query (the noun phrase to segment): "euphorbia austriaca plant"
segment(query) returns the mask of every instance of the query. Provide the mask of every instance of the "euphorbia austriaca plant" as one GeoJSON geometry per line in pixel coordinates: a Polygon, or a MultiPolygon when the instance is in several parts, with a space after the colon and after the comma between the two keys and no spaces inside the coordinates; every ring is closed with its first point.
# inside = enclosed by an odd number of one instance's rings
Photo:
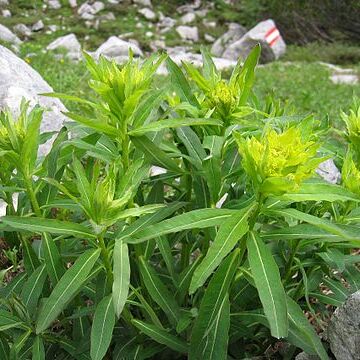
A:
{"type": "Polygon", "coordinates": [[[132,54],[123,66],[101,57],[97,64],[89,55],[83,54],[92,78],[89,85],[96,95],[94,101],[64,94],[46,94],[81,104],[82,113],[66,113],[71,121],[57,135],[46,157],[37,157],[38,146],[50,137],[39,133],[42,111],[37,107],[30,111],[25,103],[17,120],[7,112],[2,112],[0,131],[1,196],[7,204],[7,215],[1,218],[0,230],[8,244],[22,249],[22,262],[14,278],[1,288],[0,327],[0,359],[170,359],[240,359],[272,351],[275,356],[281,356],[276,349],[286,347],[289,359],[301,349],[327,360],[327,351],[303,312],[315,317],[317,330],[322,331],[330,306],[339,306],[349,293],[360,286],[360,274],[355,265],[359,258],[351,251],[359,245],[359,205],[357,149],[351,132],[360,124],[356,111],[351,113],[351,128],[339,147],[345,149],[347,140],[351,142],[343,167],[343,185],[328,184],[314,173],[318,165],[332,155],[326,128],[310,116],[297,116],[269,97],[264,107],[252,91],[260,49],[257,45],[243,64],[240,60],[228,80],[217,70],[208,52],[203,50],[203,69],[184,63],[184,71],[165,55],[154,55],[144,61],[133,60],[132,54]],[[168,78],[158,78],[155,71],[165,61],[169,72],[168,78]],[[13,196],[18,196],[17,208],[13,203],[13,196]]]}

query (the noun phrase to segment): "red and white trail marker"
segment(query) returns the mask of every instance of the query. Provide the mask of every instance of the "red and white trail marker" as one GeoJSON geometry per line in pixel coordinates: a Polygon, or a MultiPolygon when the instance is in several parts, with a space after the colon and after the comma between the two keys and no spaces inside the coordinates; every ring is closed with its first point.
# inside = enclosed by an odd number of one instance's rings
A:
{"type": "Polygon", "coordinates": [[[276,26],[274,26],[266,32],[265,37],[266,42],[268,43],[270,47],[271,47],[278,41],[280,37],[280,33],[276,26]]]}

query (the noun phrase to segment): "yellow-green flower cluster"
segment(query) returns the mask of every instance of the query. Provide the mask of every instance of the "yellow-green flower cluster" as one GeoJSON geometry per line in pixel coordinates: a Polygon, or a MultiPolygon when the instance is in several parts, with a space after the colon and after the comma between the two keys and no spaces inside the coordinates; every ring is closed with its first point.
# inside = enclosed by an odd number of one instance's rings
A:
{"type": "Polygon", "coordinates": [[[350,152],[349,151],[345,159],[342,170],[342,181],[344,186],[351,191],[355,193],[360,195],[360,171],[353,160],[352,156],[350,152]]]}
{"type": "Polygon", "coordinates": [[[238,93],[235,88],[235,87],[228,84],[225,81],[221,80],[215,86],[208,94],[208,101],[210,106],[215,108],[219,113],[225,117],[230,114],[236,108],[238,100],[237,98],[238,93]]]}
{"type": "Polygon", "coordinates": [[[357,149],[359,152],[360,150],[360,103],[358,104],[355,103],[352,109],[347,114],[343,112],[341,113],[341,117],[345,123],[347,128],[347,134],[350,141],[357,149]]]}
{"type": "Polygon", "coordinates": [[[255,136],[244,140],[238,133],[236,136],[240,153],[243,159],[243,167],[258,188],[259,192],[266,194],[272,193],[277,194],[296,189],[304,179],[309,178],[314,172],[318,165],[323,159],[316,157],[317,150],[319,145],[311,140],[303,139],[300,129],[296,127],[292,127],[279,134],[272,129],[266,131],[263,137],[259,141],[255,136]]]}

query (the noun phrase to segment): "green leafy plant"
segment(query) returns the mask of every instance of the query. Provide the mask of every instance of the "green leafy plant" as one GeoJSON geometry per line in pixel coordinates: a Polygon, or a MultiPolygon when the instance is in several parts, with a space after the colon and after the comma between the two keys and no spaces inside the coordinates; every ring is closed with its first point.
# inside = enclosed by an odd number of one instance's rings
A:
{"type": "MultiPolygon", "coordinates": [[[[331,154],[328,129],[310,116],[297,116],[271,97],[262,106],[252,91],[260,49],[257,45],[243,64],[239,62],[229,79],[223,78],[207,51],[203,50],[203,67],[200,71],[184,63],[185,72],[165,55],[154,55],[141,63],[131,57],[123,66],[102,58],[97,63],[85,53],[86,64],[92,77],[89,85],[95,91],[94,101],[64,94],[45,94],[79,103],[83,113],[66,113],[71,120],[57,135],[47,156],[37,156],[39,145],[52,136],[38,132],[43,111],[37,107],[30,111],[24,102],[17,120],[7,112],[2,112],[0,131],[1,196],[7,204],[7,214],[1,218],[0,229],[5,241],[22,253],[17,273],[0,291],[0,358],[5,359],[183,359],[241,359],[271,350],[276,357],[282,344],[287,346],[288,358],[301,350],[327,360],[327,349],[315,332],[322,330],[333,306],[339,305],[360,286],[359,257],[353,250],[359,246],[359,205],[357,149],[350,134],[340,144],[348,155],[344,161],[342,185],[326,183],[315,174],[316,167],[331,154]],[[161,83],[154,81],[156,70],[164,61],[169,71],[169,77],[161,83]],[[316,319],[316,329],[307,319],[306,314],[316,319]],[[12,202],[17,193],[17,208],[12,202]]],[[[351,123],[356,127],[360,119],[351,113],[351,123]]]]}

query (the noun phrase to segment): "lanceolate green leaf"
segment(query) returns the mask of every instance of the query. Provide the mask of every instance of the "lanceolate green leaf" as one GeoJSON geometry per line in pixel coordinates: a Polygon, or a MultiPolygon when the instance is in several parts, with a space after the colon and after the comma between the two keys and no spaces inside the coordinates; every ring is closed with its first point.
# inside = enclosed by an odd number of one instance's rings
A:
{"type": "Polygon", "coordinates": [[[132,142],[137,148],[143,152],[146,157],[151,163],[152,165],[156,165],[177,173],[181,173],[184,171],[179,168],[176,162],[166,153],[153,143],[150,139],[145,136],[137,136],[132,138],[132,142]]]}
{"type": "Polygon", "coordinates": [[[338,201],[349,201],[360,202],[360,197],[354,194],[342,187],[338,185],[330,184],[326,182],[314,181],[309,181],[303,183],[297,191],[293,193],[286,193],[280,197],[281,200],[285,200],[297,202],[306,201],[327,201],[331,202],[338,201]]]}
{"type": "Polygon", "coordinates": [[[220,225],[229,217],[237,213],[237,210],[221,209],[217,209],[204,209],[196,210],[176,216],[170,219],[165,220],[157,224],[151,225],[146,228],[134,233],[124,241],[130,243],[139,243],[144,241],[150,239],[167,234],[197,228],[205,228],[220,225]]]}
{"type": "Polygon", "coordinates": [[[179,94],[180,98],[184,101],[188,102],[195,107],[199,107],[199,103],[194,95],[190,86],[182,71],[178,65],[169,58],[167,58],[166,62],[170,75],[171,79],[171,83],[179,94]]]}
{"type": "Polygon", "coordinates": [[[4,331],[15,327],[20,328],[26,328],[25,325],[21,319],[16,316],[5,310],[0,310],[0,331],[4,331]]]}
{"type": "Polygon", "coordinates": [[[69,235],[78,237],[93,238],[97,237],[86,227],[76,223],[51,219],[47,219],[34,217],[24,217],[10,216],[6,216],[1,218],[4,223],[10,226],[15,230],[27,231],[40,233],[47,232],[55,234],[64,235],[69,235]]]}
{"type": "Polygon", "coordinates": [[[92,269],[100,254],[100,249],[95,250],[89,250],[85,251],[65,273],[55,287],[43,306],[40,310],[36,323],[36,332],[37,334],[41,333],[49,327],[49,326],[57,317],[70,301],[82,287],[83,283],[92,269]]]}
{"type": "Polygon", "coordinates": [[[219,126],[222,123],[218,119],[204,118],[172,118],[170,119],[162,120],[150,123],[143,126],[135,129],[128,133],[132,136],[140,136],[145,134],[149,132],[159,131],[163,129],[175,128],[187,126],[211,125],[219,126]]]}
{"type": "Polygon", "coordinates": [[[247,241],[248,254],[251,271],[264,309],[265,314],[269,322],[272,336],[279,338],[287,337],[288,333],[288,325],[286,301],[284,289],[282,285],[279,270],[275,261],[268,247],[263,242],[260,237],[255,232],[250,232],[247,241]]]}
{"type": "Polygon", "coordinates": [[[238,212],[224,221],[217,234],[204,259],[196,269],[193,275],[189,291],[192,295],[198,288],[204,284],[207,279],[221,262],[223,258],[225,258],[234,247],[238,241],[245,235],[249,228],[248,225],[248,218],[256,204],[253,204],[246,208],[238,212]]]}
{"type": "Polygon", "coordinates": [[[64,113],[67,117],[93,129],[105,134],[115,137],[119,135],[115,127],[110,126],[103,122],[101,122],[95,119],[89,119],[80,115],[74,113],[69,112],[65,113],[64,113]]]}
{"type": "Polygon", "coordinates": [[[186,205],[186,203],[179,202],[175,202],[170,205],[168,205],[153,213],[154,214],[149,214],[141,217],[135,221],[129,226],[120,232],[115,234],[116,241],[119,241],[127,237],[129,237],[136,233],[142,229],[146,228],[151,225],[160,221],[161,221],[169,216],[177,210],[186,205]]]}
{"type": "Polygon", "coordinates": [[[45,350],[42,338],[40,336],[36,336],[32,347],[32,359],[35,360],[45,360],[45,350]]]}
{"type": "Polygon", "coordinates": [[[91,345],[90,352],[92,360],[102,360],[106,354],[111,342],[113,329],[115,324],[115,315],[114,306],[111,295],[107,295],[98,305],[96,309],[91,330],[91,345]]]}
{"type": "Polygon", "coordinates": [[[46,269],[46,265],[42,264],[33,272],[24,285],[21,292],[21,298],[30,315],[35,313],[37,303],[40,296],[47,276],[46,269]]]}
{"type": "Polygon", "coordinates": [[[25,238],[21,236],[20,235],[22,248],[23,250],[24,264],[26,271],[28,275],[31,275],[40,264],[40,262],[28,239],[25,238]]]}
{"type": "Polygon", "coordinates": [[[212,278],[207,288],[200,305],[199,314],[195,322],[191,335],[189,355],[189,360],[208,359],[226,359],[227,355],[228,331],[230,325],[228,297],[228,291],[237,267],[239,259],[239,251],[237,248],[220,266],[212,278]]]}
{"type": "Polygon", "coordinates": [[[305,316],[299,305],[293,300],[289,297],[286,298],[287,304],[289,323],[289,333],[288,340],[295,345],[300,347],[308,354],[318,355],[321,360],[327,360],[328,358],[327,354],[322,344],[320,339],[311,325],[305,316]]]}
{"type": "Polygon", "coordinates": [[[179,319],[180,313],[179,307],[176,302],[174,297],[162,282],[156,273],[154,269],[149,266],[143,257],[140,257],[140,270],[143,280],[148,291],[153,300],[154,300],[167,315],[170,322],[174,325],[176,325],[179,319]]]}
{"type": "Polygon", "coordinates": [[[54,287],[60,279],[63,274],[64,274],[65,270],[59,251],[50,234],[46,233],[43,233],[42,238],[42,248],[47,272],[52,283],[54,287]]]}
{"type": "Polygon", "coordinates": [[[161,344],[165,345],[171,349],[180,353],[187,354],[188,347],[185,341],[176,336],[171,334],[164,330],[159,328],[155,325],[149,324],[139,320],[133,319],[132,324],[136,327],[142,332],[154,340],[161,344]]]}
{"type": "Polygon", "coordinates": [[[337,235],[344,238],[344,240],[359,240],[360,238],[358,234],[354,234],[350,231],[347,231],[346,228],[333,223],[326,219],[319,218],[313,215],[304,213],[300,211],[293,208],[289,208],[287,209],[267,210],[266,213],[279,216],[287,216],[316,226],[327,231],[332,234],[337,235]]]}
{"type": "Polygon", "coordinates": [[[114,280],[112,290],[113,302],[115,310],[117,316],[119,318],[127,299],[129,289],[130,279],[130,266],[128,248],[127,244],[121,241],[116,241],[113,254],[113,272],[114,280]]]}

